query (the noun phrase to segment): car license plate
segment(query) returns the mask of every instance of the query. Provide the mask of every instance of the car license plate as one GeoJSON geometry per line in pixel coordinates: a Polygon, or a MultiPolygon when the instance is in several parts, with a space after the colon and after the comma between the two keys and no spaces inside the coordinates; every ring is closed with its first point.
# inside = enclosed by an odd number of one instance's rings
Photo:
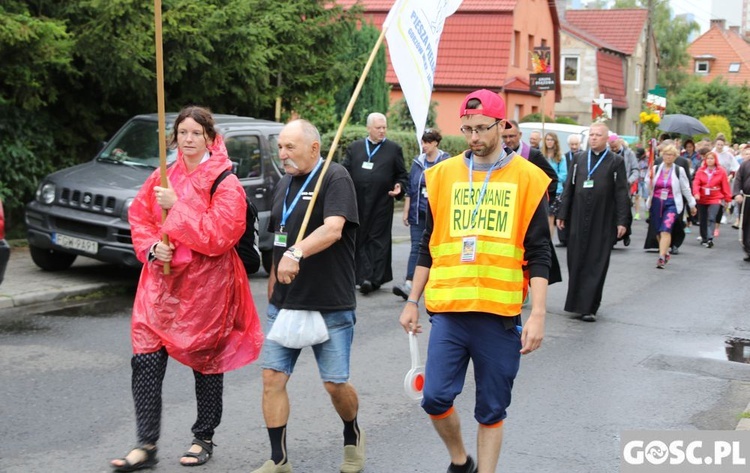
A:
{"type": "Polygon", "coordinates": [[[96,254],[98,250],[98,245],[96,241],[87,240],[58,233],[54,234],[54,242],[61,247],[78,250],[91,254],[96,254]]]}

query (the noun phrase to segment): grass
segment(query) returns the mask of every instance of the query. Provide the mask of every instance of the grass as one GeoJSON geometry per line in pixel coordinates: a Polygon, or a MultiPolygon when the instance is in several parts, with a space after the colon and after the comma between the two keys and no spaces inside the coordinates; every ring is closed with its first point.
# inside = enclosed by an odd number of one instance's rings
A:
{"type": "Polygon", "coordinates": [[[9,238],[8,243],[11,248],[19,248],[28,247],[28,240],[24,239],[10,239],[9,238]]]}
{"type": "Polygon", "coordinates": [[[91,300],[95,300],[128,294],[133,291],[131,288],[124,286],[110,286],[99,290],[84,294],[66,297],[63,301],[70,302],[79,302],[91,300]]]}
{"type": "Polygon", "coordinates": [[[750,411],[744,411],[738,415],[738,419],[749,418],[750,418],[750,411]]]}

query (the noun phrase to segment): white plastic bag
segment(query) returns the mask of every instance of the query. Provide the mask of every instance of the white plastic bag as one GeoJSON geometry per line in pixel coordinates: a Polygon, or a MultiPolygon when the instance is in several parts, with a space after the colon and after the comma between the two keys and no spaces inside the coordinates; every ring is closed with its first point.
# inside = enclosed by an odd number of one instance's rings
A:
{"type": "Polygon", "coordinates": [[[281,309],[278,314],[267,336],[268,339],[276,342],[287,348],[294,348],[296,349],[319,344],[327,341],[329,337],[326,325],[322,315],[319,311],[299,310],[281,309]]]}

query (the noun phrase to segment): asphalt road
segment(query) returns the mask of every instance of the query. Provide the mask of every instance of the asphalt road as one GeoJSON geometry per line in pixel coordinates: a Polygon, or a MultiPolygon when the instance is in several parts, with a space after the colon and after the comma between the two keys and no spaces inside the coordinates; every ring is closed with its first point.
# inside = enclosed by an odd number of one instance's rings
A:
{"type": "MultiPolygon", "coordinates": [[[[542,349],[524,358],[505,427],[505,441],[498,471],[597,473],[619,471],[619,437],[624,430],[732,430],[750,400],[750,365],[726,361],[725,340],[729,337],[750,338],[749,304],[750,264],[742,262],[738,244],[726,225],[714,249],[701,248],[691,235],[665,271],[655,269],[656,255],[640,250],[646,225],[636,221],[632,247],[614,249],[598,323],[577,321],[562,311],[567,282],[549,287],[547,335],[542,349]]],[[[130,391],[129,296],[97,304],[40,315],[30,314],[0,321],[0,471],[11,473],[62,472],[107,472],[109,459],[126,453],[134,443],[134,420],[130,391]]],[[[352,361],[352,381],[361,396],[360,424],[368,433],[368,473],[445,471],[449,457],[419,405],[403,395],[403,377],[410,367],[408,339],[396,322],[403,303],[386,286],[375,294],[359,297],[358,318],[352,361]]],[[[301,358],[290,384],[292,412],[288,435],[289,456],[297,473],[336,472],[340,463],[342,427],[320,383],[312,354],[308,349],[301,358]]],[[[226,375],[224,419],[214,439],[218,445],[210,464],[190,471],[250,472],[268,458],[269,448],[260,408],[261,388],[259,367],[252,365],[226,375]]],[[[195,409],[191,370],[171,360],[164,385],[164,416],[157,472],[185,472],[176,462],[190,442],[195,409]]],[[[474,453],[473,383],[469,375],[464,393],[457,404],[469,450],[474,453]]],[[[400,282],[408,253],[408,241],[402,240],[394,245],[394,272],[400,282]]],[[[265,313],[265,277],[253,277],[252,288],[260,314],[265,313]]],[[[420,337],[420,349],[426,358],[426,337],[420,337]]],[[[558,252],[564,266],[565,251],[558,252]]]]}

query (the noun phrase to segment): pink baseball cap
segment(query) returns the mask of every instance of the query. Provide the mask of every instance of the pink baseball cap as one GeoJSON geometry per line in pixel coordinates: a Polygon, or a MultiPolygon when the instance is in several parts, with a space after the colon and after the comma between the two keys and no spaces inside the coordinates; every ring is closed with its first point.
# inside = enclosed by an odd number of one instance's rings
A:
{"type": "MultiPolygon", "coordinates": [[[[506,119],[506,106],[503,98],[496,93],[486,89],[481,89],[468,94],[465,98],[460,109],[460,118],[466,115],[481,114],[493,118],[501,120],[506,119]],[[468,102],[473,99],[478,99],[482,108],[478,109],[466,109],[468,102]]],[[[506,123],[506,128],[510,128],[513,126],[509,123],[506,123]]]]}

